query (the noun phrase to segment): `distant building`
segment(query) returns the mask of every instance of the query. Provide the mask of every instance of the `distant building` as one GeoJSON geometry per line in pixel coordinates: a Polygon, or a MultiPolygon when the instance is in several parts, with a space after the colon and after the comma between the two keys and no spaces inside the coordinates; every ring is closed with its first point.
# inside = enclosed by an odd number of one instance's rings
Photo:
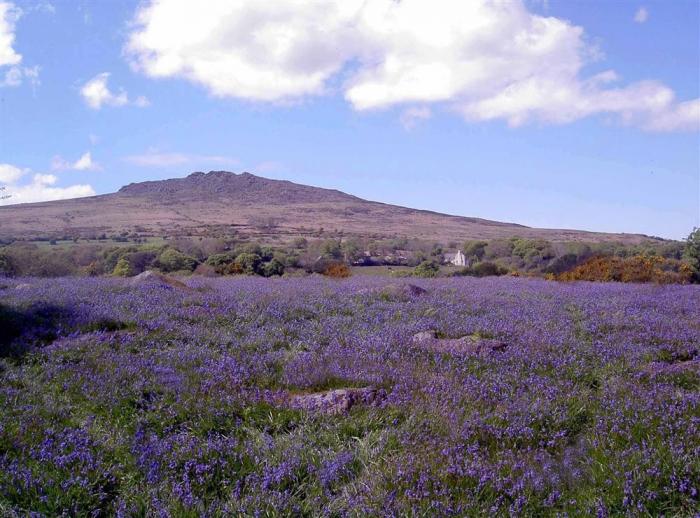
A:
{"type": "Polygon", "coordinates": [[[467,261],[465,256],[460,249],[455,253],[448,253],[444,254],[444,262],[452,264],[456,266],[467,266],[467,261]]]}

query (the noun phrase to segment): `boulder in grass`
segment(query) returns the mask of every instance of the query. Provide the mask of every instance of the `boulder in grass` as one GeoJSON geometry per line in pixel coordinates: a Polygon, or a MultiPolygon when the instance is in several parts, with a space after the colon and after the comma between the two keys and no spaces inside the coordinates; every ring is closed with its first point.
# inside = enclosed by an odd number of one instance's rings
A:
{"type": "Polygon", "coordinates": [[[473,335],[464,336],[459,338],[437,338],[437,333],[433,330],[418,332],[412,337],[413,343],[432,351],[444,353],[473,355],[483,357],[487,357],[494,353],[502,352],[506,350],[508,344],[502,341],[493,339],[483,338],[473,335]]]}
{"type": "Polygon", "coordinates": [[[378,292],[381,296],[393,299],[404,300],[409,300],[426,294],[427,290],[416,285],[408,283],[404,283],[400,284],[392,284],[383,288],[378,292]]]}
{"type": "Polygon", "coordinates": [[[428,330],[415,333],[412,338],[413,343],[419,344],[432,341],[437,339],[437,332],[434,330],[428,330]]]}
{"type": "Polygon", "coordinates": [[[190,289],[187,285],[180,281],[171,277],[152,271],[145,271],[131,278],[129,282],[130,287],[134,288],[144,286],[160,286],[170,288],[176,288],[189,290],[190,289]]]}
{"type": "Polygon", "coordinates": [[[387,397],[385,391],[371,387],[366,387],[362,388],[352,388],[338,389],[315,393],[297,395],[290,397],[290,406],[294,408],[329,415],[338,415],[345,414],[354,406],[358,405],[373,406],[378,404],[387,397]]]}
{"type": "Polygon", "coordinates": [[[17,290],[23,290],[30,289],[31,287],[31,285],[27,283],[21,283],[15,286],[16,291],[17,290]]]}

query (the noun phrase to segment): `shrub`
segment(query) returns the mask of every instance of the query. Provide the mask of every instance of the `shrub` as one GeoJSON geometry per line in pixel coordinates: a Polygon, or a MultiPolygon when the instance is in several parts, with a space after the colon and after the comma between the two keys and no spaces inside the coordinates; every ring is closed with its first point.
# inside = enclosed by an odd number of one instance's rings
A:
{"type": "Polygon", "coordinates": [[[511,257],[514,245],[513,240],[503,239],[497,239],[489,242],[485,249],[484,257],[488,259],[494,259],[502,257],[511,257]]]}
{"type": "Polygon", "coordinates": [[[261,262],[261,258],[258,254],[250,253],[245,253],[240,254],[236,258],[234,264],[240,268],[241,273],[244,273],[248,275],[252,275],[258,273],[258,269],[261,262]]]}
{"type": "Polygon", "coordinates": [[[349,267],[343,263],[338,262],[328,265],[323,273],[323,274],[329,277],[334,278],[346,278],[351,276],[351,271],[349,267]]]}
{"type": "Polygon", "coordinates": [[[102,264],[96,261],[89,264],[81,269],[82,273],[88,276],[92,276],[92,277],[101,275],[105,273],[102,264]]]}
{"type": "Polygon", "coordinates": [[[242,274],[245,272],[244,271],[240,264],[233,262],[228,265],[223,269],[222,274],[229,275],[235,275],[242,274]]]}
{"type": "Polygon", "coordinates": [[[79,267],[69,251],[54,248],[50,249],[44,249],[32,244],[15,244],[4,248],[3,253],[5,258],[3,268],[9,268],[9,275],[21,276],[53,277],[73,275],[79,273],[79,267]]]}
{"type": "Polygon", "coordinates": [[[328,258],[335,259],[340,259],[342,256],[341,242],[331,239],[325,241],[321,244],[320,251],[323,256],[328,258]]]}
{"type": "Polygon", "coordinates": [[[197,263],[196,259],[186,255],[173,248],[166,248],[158,257],[157,264],[160,269],[165,272],[170,272],[183,270],[192,271],[196,267],[197,263]]]}
{"type": "Polygon", "coordinates": [[[296,237],[292,242],[292,247],[296,249],[305,249],[308,245],[307,241],[305,238],[301,237],[296,237]]]}
{"type": "Polygon", "coordinates": [[[700,228],[695,228],[690,234],[686,240],[685,248],[683,254],[683,258],[693,271],[695,280],[700,282],[700,228]]]}
{"type": "Polygon", "coordinates": [[[465,242],[463,248],[464,248],[463,252],[466,258],[471,258],[476,257],[479,261],[483,259],[488,242],[480,240],[471,240],[465,242]]]}
{"type": "Polygon", "coordinates": [[[688,264],[680,261],[656,256],[644,256],[638,255],[633,257],[625,258],[614,256],[592,258],[571,270],[558,275],[556,280],[569,281],[584,280],[589,281],[612,282],[638,282],[642,283],[651,282],[664,284],[675,283],[685,284],[692,280],[693,272],[688,264]]]}
{"type": "Polygon", "coordinates": [[[157,257],[157,251],[153,250],[144,250],[131,253],[124,256],[129,262],[135,275],[146,270],[153,265],[157,257]]]}
{"type": "Polygon", "coordinates": [[[413,275],[418,277],[429,278],[436,277],[439,272],[439,265],[433,261],[424,261],[414,268],[413,275]]]}
{"type": "Polygon", "coordinates": [[[112,273],[114,276],[128,277],[134,274],[130,262],[125,258],[121,258],[117,263],[112,273]]]}
{"type": "Polygon", "coordinates": [[[284,272],[284,264],[278,260],[273,258],[271,261],[262,264],[260,268],[260,273],[265,277],[270,277],[276,275],[281,276],[284,272]]]}
{"type": "Polygon", "coordinates": [[[570,270],[577,266],[580,262],[579,256],[574,253],[567,253],[555,259],[544,269],[544,273],[557,275],[570,270]]]}
{"type": "Polygon", "coordinates": [[[223,274],[227,268],[234,262],[235,258],[235,254],[228,252],[230,253],[226,253],[214,254],[210,256],[206,259],[205,264],[215,269],[217,273],[223,274]]]}
{"type": "Polygon", "coordinates": [[[15,269],[13,265],[10,257],[4,252],[0,250],[0,276],[13,276],[15,273],[15,269]]]}
{"type": "Polygon", "coordinates": [[[103,266],[105,270],[109,272],[113,271],[118,261],[123,257],[130,253],[136,252],[138,249],[132,246],[126,247],[115,247],[106,249],[103,253],[103,266]]]}
{"type": "Polygon", "coordinates": [[[509,270],[492,262],[484,261],[458,271],[453,275],[462,276],[472,276],[476,277],[499,276],[509,273],[509,270]]]}

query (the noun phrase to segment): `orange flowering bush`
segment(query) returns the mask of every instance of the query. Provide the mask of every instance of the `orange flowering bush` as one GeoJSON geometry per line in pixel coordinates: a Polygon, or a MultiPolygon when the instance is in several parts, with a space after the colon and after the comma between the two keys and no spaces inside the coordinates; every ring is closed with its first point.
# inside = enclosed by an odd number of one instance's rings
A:
{"type": "Polygon", "coordinates": [[[621,282],[637,282],[641,283],[652,282],[664,284],[686,284],[692,281],[692,269],[682,261],[655,256],[644,256],[638,255],[627,258],[612,256],[595,257],[576,267],[557,276],[556,280],[567,281],[584,280],[606,282],[614,281],[621,282]]]}
{"type": "Polygon", "coordinates": [[[342,263],[331,263],[325,270],[323,274],[329,277],[336,278],[346,278],[351,276],[351,270],[346,264],[342,263]]]}

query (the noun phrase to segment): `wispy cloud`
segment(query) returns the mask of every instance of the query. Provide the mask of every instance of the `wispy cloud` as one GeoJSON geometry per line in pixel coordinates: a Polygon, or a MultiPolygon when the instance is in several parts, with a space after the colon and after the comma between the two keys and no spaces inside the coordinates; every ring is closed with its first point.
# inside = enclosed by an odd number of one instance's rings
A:
{"type": "Polygon", "coordinates": [[[217,155],[208,155],[192,154],[177,152],[161,152],[156,149],[151,149],[146,152],[141,154],[125,156],[123,159],[127,163],[141,167],[164,167],[183,166],[187,165],[194,166],[199,166],[203,164],[211,164],[235,166],[240,163],[238,159],[232,157],[217,155]]]}
{"type": "Polygon", "coordinates": [[[55,171],[71,170],[82,171],[94,171],[102,169],[100,165],[92,159],[91,152],[88,151],[81,156],[76,161],[72,162],[66,160],[60,156],[55,156],[52,160],[51,169],[55,171]]]}
{"type": "Polygon", "coordinates": [[[15,27],[23,12],[20,8],[9,2],[0,1],[0,87],[17,87],[21,85],[26,81],[35,89],[40,83],[39,78],[40,66],[26,66],[22,64],[23,58],[14,48],[15,38],[15,27]]]}
{"type": "Polygon", "coordinates": [[[422,121],[429,119],[432,115],[432,111],[427,107],[412,107],[403,111],[400,117],[400,121],[405,130],[410,130],[414,128],[422,121]]]}
{"type": "Polygon", "coordinates": [[[640,23],[640,24],[645,22],[648,20],[649,14],[648,10],[644,7],[640,7],[635,13],[634,18],[633,18],[636,23],[640,23]]]}

